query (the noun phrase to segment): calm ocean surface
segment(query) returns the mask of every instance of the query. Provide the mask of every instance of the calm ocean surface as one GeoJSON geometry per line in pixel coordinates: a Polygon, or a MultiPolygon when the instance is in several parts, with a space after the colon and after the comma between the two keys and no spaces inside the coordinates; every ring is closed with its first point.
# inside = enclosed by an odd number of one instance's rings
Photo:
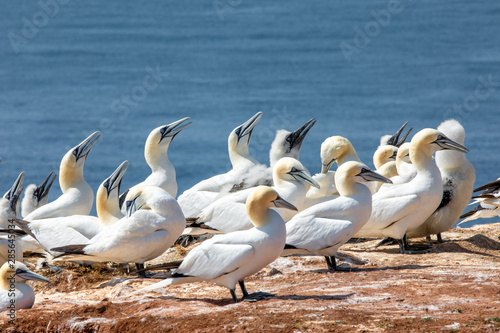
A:
{"type": "MultiPolygon", "coordinates": [[[[466,1],[403,1],[396,3],[385,1],[293,1],[281,2],[234,0],[200,1],[137,1],[129,4],[119,1],[3,1],[0,13],[0,158],[0,192],[6,192],[20,171],[26,171],[25,184],[41,182],[51,170],[57,170],[63,154],[96,129],[104,133],[89,155],[85,167],[85,178],[94,189],[125,159],[131,163],[123,182],[124,189],[142,180],[150,173],[142,155],[145,139],[153,128],[189,116],[194,123],[176,137],[168,153],[176,169],[180,193],[202,179],[228,170],[227,136],[231,130],[258,111],[265,112],[251,139],[252,155],[263,163],[268,163],[268,151],[276,130],[282,128],[293,130],[312,117],[318,120],[302,146],[301,161],[313,174],[320,171],[319,146],[327,136],[341,135],[350,139],[362,160],[372,167],[372,156],[381,135],[392,133],[407,120],[416,130],[426,127],[437,127],[443,120],[454,117],[466,127],[466,144],[471,151],[468,157],[476,167],[476,187],[499,177],[500,33],[500,2],[496,0],[476,2],[466,1]],[[143,81],[154,70],[156,79],[143,81]]],[[[51,201],[61,193],[57,185],[49,196],[51,201]]],[[[491,220],[477,220],[473,223],[487,223],[491,220]]]]}

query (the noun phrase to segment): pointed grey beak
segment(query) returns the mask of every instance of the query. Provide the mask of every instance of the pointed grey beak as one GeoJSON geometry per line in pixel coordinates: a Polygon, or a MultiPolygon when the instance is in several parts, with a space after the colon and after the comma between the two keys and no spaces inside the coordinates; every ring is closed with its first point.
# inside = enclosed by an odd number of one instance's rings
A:
{"type": "Polygon", "coordinates": [[[309,120],[304,124],[304,125],[289,134],[288,135],[286,139],[290,144],[290,149],[292,149],[296,147],[300,150],[301,145],[305,137],[311,128],[313,127],[316,122],[317,121],[313,118],[309,120]]]}
{"type": "Polygon", "coordinates": [[[411,132],[414,128],[415,127],[411,127],[407,133],[396,143],[396,147],[398,147],[398,148],[404,143],[411,132]]]}
{"type": "Polygon", "coordinates": [[[23,190],[22,183],[23,185],[24,176],[24,172],[21,172],[14,183],[12,187],[5,193],[4,198],[6,198],[10,203],[11,209],[16,212],[16,209],[17,203],[20,197],[23,190]]]}
{"type": "Polygon", "coordinates": [[[384,183],[391,183],[393,182],[389,179],[371,170],[366,168],[362,168],[361,172],[357,175],[364,179],[366,181],[378,181],[384,183]]]}
{"type": "Polygon", "coordinates": [[[445,150],[447,149],[459,151],[464,153],[468,153],[469,151],[470,150],[463,145],[450,139],[443,134],[439,134],[437,138],[433,143],[437,144],[441,149],[445,150]]]}
{"type": "Polygon", "coordinates": [[[118,188],[118,193],[119,191],[120,185],[123,177],[129,165],[128,161],[125,161],[120,164],[120,166],[103,182],[103,186],[106,188],[108,195],[115,189],[118,188]]]}
{"type": "Polygon", "coordinates": [[[99,131],[96,131],[83,141],[74,149],[73,154],[74,155],[75,155],[77,161],[82,158],[86,158],[86,157],[93,146],[97,141],[100,138],[101,134],[99,131]]]}
{"type": "Polygon", "coordinates": [[[160,143],[164,138],[168,137],[172,137],[172,139],[181,131],[192,123],[192,122],[187,123],[180,126],[181,124],[190,119],[190,117],[186,117],[177,121],[165,126],[160,129],[161,138],[160,139],[160,143]]]}
{"type": "Polygon", "coordinates": [[[36,273],[32,272],[28,270],[23,270],[19,268],[16,271],[15,275],[25,280],[32,280],[37,281],[50,283],[50,280],[36,273]]]}
{"type": "Polygon", "coordinates": [[[247,135],[249,135],[249,141],[252,132],[254,128],[257,124],[262,116],[263,112],[258,112],[246,122],[235,129],[235,133],[236,133],[238,137],[238,141],[247,135]]]}
{"type": "Polygon", "coordinates": [[[295,206],[278,196],[275,200],[271,201],[277,208],[283,208],[291,210],[298,211],[298,210],[295,206]]]}
{"type": "Polygon", "coordinates": [[[39,202],[47,196],[51,187],[53,184],[57,176],[55,173],[55,176],[53,171],[51,171],[51,172],[46,178],[40,185],[35,188],[34,194],[37,198],[38,203],[39,202]],[[53,177],[51,180],[52,174],[53,176],[54,175],[53,177]]]}
{"type": "Polygon", "coordinates": [[[405,122],[397,132],[390,137],[387,143],[387,145],[392,145],[398,147],[402,144],[409,134],[413,128],[410,129],[403,138],[401,142],[399,139],[399,138],[404,129],[408,123],[408,122],[409,121],[405,122]]]}
{"type": "Polygon", "coordinates": [[[299,181],[310,184],[310,185],[315,187],[319,189],[320,185],[304,170],[298,170],[294,168],[292,168],[292,170],[287,174],[289,174],[294,178],[299,181]]]}
{"type": "Polygon", "coordinates": [[[334,157],[331,161],[326,164],[322,164],[322,168],[321,173],[326,174],[330,169],[333,164],[336,160],[334,157]]]}

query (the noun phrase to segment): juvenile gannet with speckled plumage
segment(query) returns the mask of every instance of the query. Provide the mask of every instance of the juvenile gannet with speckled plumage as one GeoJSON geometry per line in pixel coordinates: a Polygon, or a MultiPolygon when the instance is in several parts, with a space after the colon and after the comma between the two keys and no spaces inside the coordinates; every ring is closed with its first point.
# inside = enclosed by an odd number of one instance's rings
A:
{"type": "Polygon", "coordinates": [[[146,141],[144,152],[145,159],[152,172],[144,181],[131,188],[132,189],[143,185],[156,186],[162,188],[172,195],[175,199],[177,195],[178,186],[177,186],[175,169],[169,160],[168,155],[168,150],[171,143],[175,136],[182,130],[191,124],[192,122],[182,124],[191,118],[187,117],[169,124],[158,127],[151,131],[146,141]]]}
{"type": "MultiPolygon", "coordinates": [[[[197,234],[209,232],[221,232],[225,233],[242,230],[250,229],[253,225],[246,212],[246,205],[249,196],[254,189],[252,188],[225,196],[219,199],[204,209],[196,221],[183,234],[197,234]],[[195,227],[201,225],[209,228],[201,230],[195,227]]],[[[296,207],[299,211],[304,208],[304,204],[305,196],[310,186],[319,187],[302,164],[296,159],[289,157],[285,157],[275,163],[273,173],[273,181],[275,185],[272,187],[282,198],[296,207]]],[[[275,208],[285,222],[291,219],[298,212],[286,209],[275,208]]]]}
{"type": "Polygon", "coordinates": [[[235,291],[236,283],[240,285],[244,297],[248,296],[244,283],[245,278],[256,273],[276,259],[281,253],[285,244],[286,234],[285,223],[279,214],[270,207],[281,207],[294,210],[295,207],[281,198],[275,190],[266,186],[259,186],[252,190],[246,205],[246,211],[254,227],[248,230],[234,232],[222,235],[217,235],[190,251],[170,278],[154,284],[138,291],[139,292],[151,291],[165,286],[202,281],[209,281],[229,289],[234,302],[238,301],[235,291]]]}
{"type": "MultiPolygon", "coordinates": [[[[468,161],[462,152],[452,151],[438,151],[435,155],[435,161],[441,173],[443,188],[442,199],[440,204],[431,216],[421,225],[416,229],[408,233],[408,238],[429,236],[436,233],[439,242],[442,242],[441,233],[450,229],[458,220],[468,203],[472,193],[475,179],[475,169],[471,162],[468,161]]],[[[458,121],[451,119],[440,124],[438,130],[452,140],[463,145],[465,140],[465,131],[462,125],[458,121]]]]}
{"type": "Polygon", "coordinates": [[[175,199],[167,192],[159,187],[151,186],[142,186],[129,191],[126,198],[127,216],[104,228],[86,243],[82,244],[74,244],[51,249],[51,251],[65,253],[59,258],[62,260],[100,262],[135,263],[139,269],[143,268],[144,262],[158,257],[172,245],[183,232],[185,225],[185,218],[180,207],[175,199]]]}
{"type": "Polygon", "coordinates": [[[68,216],[77,214],[80,215],[88,215],[91,211],[94,199],[94,195],[92,189],[84,178],[84,164],[87,156],[92,147],[97,141],[102,134],[99,132],[95,132],[78,145],[67,152],[61,161],[59,172],[59,183],[63,194],[57,199],[37,209],[26,216],[25,219],[29,221],[39,219],[68,216]]]}
{"type": "Polygon", "coordinates": [[[25,193],[23,199],[21,203],[21,208],[22,216],[27,216],[36,209],[46,204],[48,200],[48,194],[53,183],[58,175],[52,175],[55,173],[52,171],[40,185],[31,184],[27,186],[24,192],[25,193]]]}
{"type": "Polygon", "coordinates": [[[365,165],[359,162],[350,161],[339,166],[335,174],[335,182],[340,195],[333,199],[310,207],[299,213],[286,223],[287,237],[285,249],[281,256],[298,255],[310,255],[314,254],[325,256],[329,270],[336,270],[335,256],[339,247],[350,239],[370,218],[372,207],[372,195],[367,186],[362,182],[374,181],[390,183],[389,179],[371,170],[365,165]]]}
{"type": "Polygon", "coordinates": [[[232,169],[226,173],[217,175],[202,181],[192,187],[179,196],[178,201],[183,210],[184,215],[188,218],[194,218],[206,207],[217,199],[220,195],[223,188],[228,188],[227,193],[235,184],[240,184],[246,173],[252,168],[260,164],[249,154],[249,143],[253,129],[257,124],[262,116],[262,112],[258,112],[247,121],[233,130],[228,137],[228,147],[229,157],[232,165],[232,169]]]}
{"type": "Polygon", "coordinates": [[[406,234],[418,228],[432,213],[438,207],[441,200],[443,190],[440,172],[432,157],[436,151],[444,149],[452,149],[463,152],[468,152],[467,148],[460,144],[453,141],[435,129],[423,129],[412,138],[410,149],[410,158],[417,170],[417,175],[409,183],[396,185],[383,185],[372,199],[372,213],[368,222],[353,237],[390,237],[398,240],[401,253],[413,253],[419,251],[413,251],[406,241],[406,234]]]}
{"type": "Polygon", "coordinates": [[[21,309],[28,309],[32,307],[35,301],[35,294],[31,286],[25,283],[25,281],[30,280],[45,282],[50,282],[48,279],[40,275],[30,271],[23,263],[15,261],[14,264],[7,262],[0,269],[0,312],[9,311],[14,311],[21,309]]]}
{"type": "Polygon", "coordinates": [[[43,249],[47,250],[51,248],[65,246],[64,245],[85,243],[106,227],[116,222],[124,216],[121,211],[119,205],[119,197],[120,185],[129,163],[125,160],[111,175],[100,184],[96,196],[96,203],[97,217],[85,215],[74,215],[62,217],[43,219],[31,221],[15,220],[16,224],[29,234],[20,238],[25,242],[36,248],[41,244],[43,249]]]}

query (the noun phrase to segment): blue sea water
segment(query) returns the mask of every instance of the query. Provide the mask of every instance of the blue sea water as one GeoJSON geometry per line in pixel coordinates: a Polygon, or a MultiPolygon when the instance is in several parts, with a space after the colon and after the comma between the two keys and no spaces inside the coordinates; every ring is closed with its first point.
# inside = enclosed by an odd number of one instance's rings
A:
{"type": "MultiPolygon", "coordinates": [[[[476,187],[500,177],[499,131],[500,77],[500,2],[495,0],[474,2],[464,0],[448,1],[296,1],[279,2],[238,0],[192,1],[124,1],[21,0],[3,2],[0,14],[0,155],[0,191],[7,191],[20,171],[26,171],[25,183],[39,183],[52,170],[57,170],[63,153],[97,129],[104,134],[89,155],[85,167],[85,178],[94,189],[125,159],[131,163],[123,182],[124,189],[142,180],[150,173],[143,156],[144,140],[153,128],[189,116],[194,123],[176,137],[168,153],[176,169],[180,193],[202,179],[228,170],[227,136],[232,129],[258,111],[265,113],[251,138],[252,155],[263,163],[268,163],[268,151],[276,129],[294,129],[312,117],[318,120],[303,144],[300,161],[314,174],[320,170],[319,146],[326,137],[339,134],[350,139],[362,160],[370,165],[381,135],[392,133],[407,120],[416,130],[426,127],[436,127],[445,119],[456,118],[466,127],[469,158],[476,167],[476,187]],[[151,71],[156,71],[156,80],[148,79],[151,71]]],[[[56,185],[50,196],[51,200],[61,193],[56,185]]],[[[478,220],[473,223],[486,223],[490,220],[478,220]]]]}

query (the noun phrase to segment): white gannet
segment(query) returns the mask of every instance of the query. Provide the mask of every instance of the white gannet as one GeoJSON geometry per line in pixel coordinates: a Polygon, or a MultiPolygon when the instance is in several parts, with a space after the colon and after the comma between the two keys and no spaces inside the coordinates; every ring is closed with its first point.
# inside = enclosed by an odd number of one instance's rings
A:
{"type": "Polygon", "coordinates": [[[0,312],[8,311],[14,314],[16,310],[23,309],[28,309],[32,307],[35,301],[35,294],[31,286],[25,283],[26,280],[31,280],[43,282],[50,282],[48,279],[31,271],[22,263],[16,261],[14,264],[7,262],[0,269],[0,312]]]}
{"type": "Polygon", "coordinates": [[[474,192],[484,191],[480,194],[471,198],[475,200],[469,205],[479,204],[475,208],[459,217],[465,219],[460,222],[460,224],[473,220],[480,218],[490,218],[500,216],[500,178],[492,182],[486,184],[480,187],[475,189],[474,192]]]}
{"type": "Polygon", "coordinates": [[[68,216],[77,214],[80,215],[88,215],[92,208],[94,197],[92,189],[85,180],[83,174],[85,161],[88,154],[93,145],[97,142],[101,134],[100,132],[95,132],[78,145],[67,152],[61,160],[59,174],[59,183],[63,194],[55,200],[37,209],[24,218],[29,221],[39,219],[68,216]]]}
{"type": "Polygon", "coordinates": [[[432,157],[435,152],[442,149],[452,149],[463,152],[468,152],[467,148],[460,144],[453,141],[435,129],[423,129],[412,138],[410,149],[410,158],[417,170],[417,175],[409,183],[396,185],[384,185],[372,197],[372,213],[368,222],[353,237],[390,237],[398,240],[401,253],[414,253],[422,249],[415,246],[409,247],[406,238],[406,233],[418,228],[432,213],[438,207],[441,200],[443,190],[440,172],[432,157]]]}
{"type": "Polygon", "coordinates": [[[401,184],[406,183],[412,180],[416,176],[417,172],[416,168],[414,166],[411,162],[409,155],[410,147],[410,143],[408,142],[401,145],[398,150],[396,157],[396,166],[398,174],[397,176],[391,177],[391,181],[395,184],[401,184]]]}
{"type": "Polygon", "coordinates": [[[151,291],[165,286],[202,281],[209,281],[229,289],[234,302],[238,302],[235,291],[236,283],[239,283],[244,298],[249,296],[244,284],[244,278],[256,273],[276,259],[281,253],[285,244],[286,234],[285,224],[279,213],[269,208],[274,207],[281,207],[294,210],[295,207],[281,198],[275,190],[266,186],[259,186],[252,190],[247,200],[246,211],[255,228],[222,235],[217,235],[210,239],[205,241],[189,252],[175,272],[167,279],[140,290],[138,292],[151,291]]]}
{"type": "Polygon", "coordinates": [[[48,200],[48,194],[53,183],[58,175],[52,175],[55,173],[52,171],[40,185],[31,184],[26,187],[25,192],[23,199],[21,203],[21,210],[22,216],[27,216],[36,209],[46,204],[48,200]]]}
{"type": "Polygon", "coordinates": [[[96,203],[97,217],[85,215],[74,215],[62,217],[42,219],[31,221],[15,220],[15,223],[29,235],[21,237],[24,243],[28,243],[31,252],[41,244],[43,249],[50,253],[48,249],[56,247],[61,247],[66,245],[86,243],[104,228],[116,222],[124,216],[120,210],[119,203],[119,197],[120,185],[129,163],[125,160],[113,173],[100,184],[96,196],[96,203]]]}
{"type": "Polygon", "coordinates": [[[85,244],[74,244],[51,249],[51,251],[65,253],[59,258],[63,260],[97,262],[136,263],[138,269],[144,268],[144,262],[158,257],[170,247],[182,233],[185,227],[185,218],[180,207],[175,199],[167,192],[159,187],[151,186],[142,186],[129,191],[126,198],[127,216],[106,227],[85,244]]]}
{"type": "MultiPolygon", "coordinates": [[[[441,233],[450,229],[460,216],[466,207],[472,194],[475,178],[475,169],[471,162],[468,161],[462,152],[450,151],[436,151],[435,158],[436,163],[441,173],[443,188],[442,199],[440,204],[431,216],[421,225],[416,229],[408,233],[408,238],[428,236],[432,234],[437,234],[438,242],[442,242],[441,233]]],[[[452,140],[463,145],[465,140],[465,131],[462,125],[457,121],[452,119],[447,120],[440,124],[438,130],[452,140]]]]}
{"type": "MultiPolygon", "coordinates": [[[[394,177],[398,175],[397,171],[396,158],[398,150],[398,147],[391,145],[383,145],[378,147],[373,156],[373,162],[376,169],[376,172],[388,178],[394,177]]],[[[367,184],[372,194],[376,193],[383,183],[377,182],[372,182],[367,184]]]]}
{"type": "Polygon", "coordinates": [[[313,254],[325,256],[329,270],[336,270],[335,256],[339,247],[348,241],[370,218],[372,207],[372,196],[370,190],[362,182],[374,181],[390,183],[389,179],[371,170],[365,165],[359,162],[350,161],[340,165],[335,174],[335,180],[340,196],[325,202],[312,206],[299,213],[286,223],[287,235],[286,246],[281,256],[298,255],[309,255],[313,254]]]}
{"type": "MultiPolygon", "coordinates": [[[[182,130],[193,123],[191,122],[183,124],[183,123],[191,118],[186,117],[167,125],[160,126],[151,131],[146,141],[144,152],[145,159],[152,172],[144,181],[134,186],[133,188],[145,185],[153,186],[157,186],[164,189],[175,198],[177,195],[178,186],[177,186],[175,169],[169,160],[168,155],[168,149],[174,137],[182,130]]],[[[126,195],[125,191],[123,198],[124,199],[126,195]]]]}
{"type": "MultiPolygon", "coordinates": [[[[255,188],[252,188],[222,197],[204,209],[203,209],[196,222],[191,225],[183,234],[196,234],[216,231],[226,233],[242,230],[250,229],[253,224],[246,212],[246,205],[249,196],[255,188]],[[195,229],[196,226],[209,227],[203,230],[195,229]]],[[[302,164],[296,159],[289,157],[285,157],[275,163],[273,173],[273,181],[275,185],[272,187],[282,198],[296,207],[299,211],[304,208],[305,196],[310,186],[319,187],[302,164]]],[[[273,208],[278,212],[285,222],[291,219],[298,212],[287,209],[277,208],[273,208]]]]}
{"type": "Polygon", "coordinates": [[[19,201],[23,188],[24,172],[21,172],[15,181],[12,186],[4,195],[0,200],[0,229],[6,230],[9,229],[9,220],[18,216],[19,208],[19,201]]]}
{"type": "MultiPolygon", "coordinates": [[[[229,157],[232,165],[232,169],[226,173],[217,175],[202,181],[192,187],[179,196],[178,201],[183,210],[184,215],[188,218],[195,218],[201,211],[204,208],[216,200],[220,195],[223,188],[231,189],[235,184],[240,184],[242,179],[249,169],[250,169],[260,164],[249,154],[249,143],[253,129],[257,124],[262,116],[262,112],[258,112],[243,124],[235,128],[230,134],[228,138],[228,147],[229,157]]],[[[229,193],[229,189],[225,192],[229,193]]]]}
{"type": "Polygon", "coordinates": [[[335,161],[339,167],[343,163],[349,161],[354,161],[361,162],[353,146],[350,141],[346,138],[339,136],[333,136],[324,140],[324,141],[321,145],[321,151],[322,173],[328,172],[335,161]]]}

